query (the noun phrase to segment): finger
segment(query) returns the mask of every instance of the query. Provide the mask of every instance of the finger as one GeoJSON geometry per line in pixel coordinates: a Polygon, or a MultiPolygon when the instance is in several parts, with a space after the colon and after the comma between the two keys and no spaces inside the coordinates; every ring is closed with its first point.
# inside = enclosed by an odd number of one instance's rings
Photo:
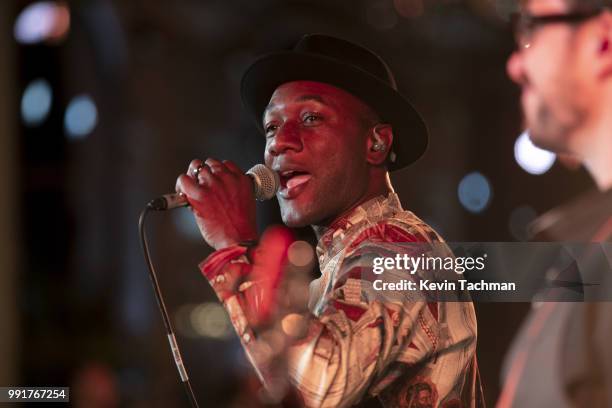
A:
{"type": "Polygon", "coordinates": [[[206,158],[205,164],[211,169],[212,173],[217,175],[222,173],[225,172],[229,172],[228,170],[223,163],[218,160],[212,158],[208,158],[207,160],[206,158]]]}
{"type": "Polygon", "coordinates": [[[196,177],[197,179],[197,169],[203,166],[203,161],[199,159],[195,159],[190,162],[190,163],[186,174],[190,177],[195,179],[196,177]]]}
{"type": "Polygon", "coordinates": [[[229,160],[224,160],[223,163],[228,170],[232,173],[239,176],[244,174],[244,172],[233,162],[229,160]]]}
{"type": "Polygon", "coordinates": [[[204,186],[210,187],[211,186],[217,182],[217,180],[210,167],[206,165],[204,165],[200,170],[197,176],[197,181],[199,185],[204,186]]]}
{"type": "Polygon", "coordinates": [[[178,193],[182,193],[186,195],[188,199],[193,198],[199,198],[202,191],[201,187],[197,183],[194,179],[185,174],[181,174],[177,179],[176,186],[176,190],[178,193]]]}

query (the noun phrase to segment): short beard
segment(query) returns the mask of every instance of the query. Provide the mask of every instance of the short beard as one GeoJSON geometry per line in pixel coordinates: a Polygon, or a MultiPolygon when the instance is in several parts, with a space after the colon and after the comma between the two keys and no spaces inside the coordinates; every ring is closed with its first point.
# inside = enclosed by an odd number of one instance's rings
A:
{"type": "Polygon", "coordinates": [[[563,121],[556,116],[548,106],[542,104],[539,108],[536,114],[535,123],[528,123],[530,138],[535,145],[540,148],[557,153],[571,153],[570,140],[572,136],[579,127],[585,121],[586,113],[581,109],[576,106],[572,106],[569,118],[563,121]]]}

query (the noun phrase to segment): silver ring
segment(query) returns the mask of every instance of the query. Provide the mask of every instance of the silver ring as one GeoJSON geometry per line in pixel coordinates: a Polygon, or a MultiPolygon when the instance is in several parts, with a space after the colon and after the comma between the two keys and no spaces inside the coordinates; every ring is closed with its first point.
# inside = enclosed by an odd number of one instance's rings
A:
{"type": "Polygon", "coordinates": [[[204,166],[203,164],[200,164],[197,168],[192,171],[192,175],[197,179],[200,172],[204,166]]]}

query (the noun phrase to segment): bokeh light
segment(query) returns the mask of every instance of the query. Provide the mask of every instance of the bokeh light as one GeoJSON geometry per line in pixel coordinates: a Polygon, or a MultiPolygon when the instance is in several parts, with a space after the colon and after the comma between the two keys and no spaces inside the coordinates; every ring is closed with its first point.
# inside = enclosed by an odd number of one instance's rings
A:
{"type": "Polygon", "coordinates": [[[29,84],[24,91],[21,101],[21,114],[23,122],[29,126],[35,126],[40,124],[48,117],[52,103],[52,90],[50,84],[44,79],[36,79],[29,84]]]}
{"type": "Polygon", "coordinates": [[[24,8],[18,16],[14,26],[14,34],[15,38],[19,43],[26,44],[35,44],[43,41],[58,42],[66,36],[70,26],[70,13],[68,7],[63,3],[58,3],[50,1],[42,1],[33,3],[24,8]]]}
{"type": "Polygon", "coordinates": [[[190,314],[190,320],[193,330],[200,336],[209,338],[224,339],[229,338],[232,332],[232,327],[224,308],[220,304],[214,303],[204,303],[194,307],[190,314]]]}
{"type": "Polygon", "coordinates": [[[403,17],[410,18],[414,18],[420,16],[424,13],[425,7],[423,0],[392,0],[396,11],[403,17]]]}
{"type": "Polygon", "coordinates": [[[537,147],[531,141],[528,131],[525,131],[518,137],[514,147],[515,158],[520,167],[530,174],[539,175],[546,173],[553,165],[556,158],[555,154],[537,147]]]}
{"type": "Polygon", "coordinates": [[[461,203],[467,210],[473,213],[480,213],[487,207],[490,201],[492,193],[491,187],[489,182],[485,176],[478,172],[472,172],[464,177],[459,184],[458,189],[458,196],[461,203]]]}
{"type": "Polygon", "coordinates": [[[304,241],[295,241],[289,246],[288,251],[288,259],[291,264],[298,267],[305,267],[309,265],[314,262],[314,251],[310,244],[304,241]]]}
{"type": "Polygon", "coordinates": [[[98,120],[98,115],[96,106],[91,97],[84,95],[73,97],[66,110],[64,122],[64,126],[67,134],[70,138],[76,139],[80,139],[85,137],[92,132],[96,125],[98,120]]]}
{"type": "Polygon", "coordinates": [[[308,327],[306,318],[300,314],[292,313],[285,316],[281,321],[281,326],[284,333],[289,336],[296,338],[303,336],[307,331],[308,327]]]}

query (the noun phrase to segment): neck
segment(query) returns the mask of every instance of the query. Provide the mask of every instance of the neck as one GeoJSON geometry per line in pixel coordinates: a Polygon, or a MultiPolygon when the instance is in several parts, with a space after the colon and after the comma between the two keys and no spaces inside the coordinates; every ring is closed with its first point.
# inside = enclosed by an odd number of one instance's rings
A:
{"type": "Polygon", "coordinates": [[[593,154],[589,157],[585,158],[584,162],[585,166],[594,179],[600,191],[605,191],[612,188],[612,143],[608,142],[607,148],[599,152],[593,154]]]}
{"type": "Polygon", "coordinates": [[[584,133],[585,147],[579,154],[585,166],[597,184],[599,190],[604,191],[612,188],[612,105],[612,100],[599,104],[601,109],[597,114],[593,123],[584,133]]]}
{"type": "Polygon", "coordinates": [[[370,184],[370,188],[357,200],[344,211],[316,225],[311,225],[318,240],[328,230],[330,226],[335,224],[339,220],[354,211],[354,209],[372,199],[379,196],[386,196],[394,192],[394,190],[390,180],[389,173],[385,172],[379,182],[370,184]]]}

